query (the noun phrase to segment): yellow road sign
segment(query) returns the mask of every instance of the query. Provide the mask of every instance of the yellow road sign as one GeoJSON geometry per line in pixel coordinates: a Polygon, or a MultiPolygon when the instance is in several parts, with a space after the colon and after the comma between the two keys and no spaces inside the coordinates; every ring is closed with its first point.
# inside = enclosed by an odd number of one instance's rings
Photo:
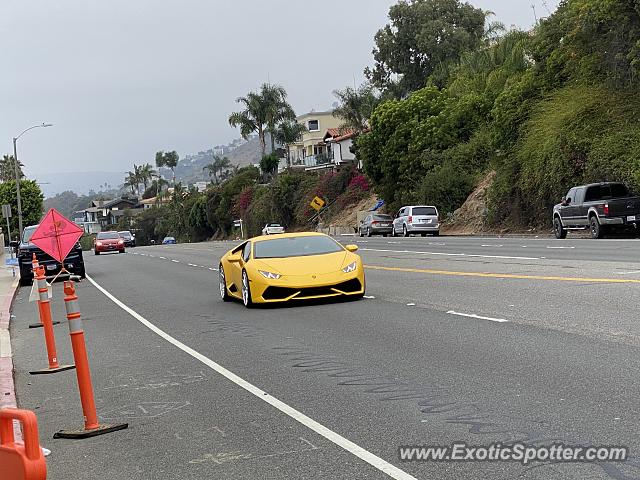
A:
{"type": "Polygon", "coordinates": [[[325,201],[319,197],[316,196],[311,202],[310,205],[313,208],[317,211],[321,210],[324,206],[325,205],[325,201]]]}

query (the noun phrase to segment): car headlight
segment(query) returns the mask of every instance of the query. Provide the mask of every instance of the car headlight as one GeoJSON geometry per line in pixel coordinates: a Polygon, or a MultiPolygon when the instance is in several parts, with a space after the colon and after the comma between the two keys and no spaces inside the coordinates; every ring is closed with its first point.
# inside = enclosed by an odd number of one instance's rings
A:
{"type": "Polygon", "coordinates": [[[259,273],[262,274],[265,278],[270,279],[277,279],[281,278],[281,275],[275,273],[264,271],[259,270],[259,273]]]}
{"type": "Polygon", "coordinates": [[[342,269],[343,272],[346,273],[350,273],[356,270],[357,264],[357,262],[355,261],[350,264],[342,269]]]}

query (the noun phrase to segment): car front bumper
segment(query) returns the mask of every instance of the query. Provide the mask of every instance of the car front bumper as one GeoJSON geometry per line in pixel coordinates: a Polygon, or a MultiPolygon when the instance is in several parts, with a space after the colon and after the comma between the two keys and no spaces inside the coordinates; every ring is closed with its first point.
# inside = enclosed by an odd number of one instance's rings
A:
{"type": "Polygon", "coordinates": [[[286,276],[276,280],[270,280],[254,277],[251,281],[251,290],[253,303],[269,303],[286,302],[296,300],[306,300],[345,296],[360,296],[364,294],[365,288],[365,281],[363,267],[359,266],[354,272],[347,274],[341,271],[328,274],[310,275],[286,276]]]}

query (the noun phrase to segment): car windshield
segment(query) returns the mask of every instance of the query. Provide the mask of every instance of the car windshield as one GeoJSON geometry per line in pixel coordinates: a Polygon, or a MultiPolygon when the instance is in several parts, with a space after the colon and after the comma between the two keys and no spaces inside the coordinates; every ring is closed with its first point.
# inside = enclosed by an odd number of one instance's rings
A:
{"type": "Polygon", "coordinates": [[[122,231],[124,232],[119,232],[119,235],[125,238],[131,238],[132,236],[132,234],[128,231],[122,231]]]}
{"type": "Polygon", "coordinates": [[[119,239],[120,235],[116,232],[102,232],[98,233],[96,238],[99,240],[114,239],[119,239]]]}
{"type": "Polygon", "coordinates": [[[433,216],[437,215],[436,209],[433,207],[413,207],[412,210],[412,215],[429,215],[433,216]]]}
{"type": "Polygon", "coordinates": [[[174,237],[165,237],[164,241],[173,241],[175,240],[174,237]]]}
{"type": "Polygon", "coordinates": [[[391,221],[392,219],[390,215],[382,214],[378,214],[373,216],[373,219],[379,221],[391,221]]]}
{"type": "Polygon", "coordinates": [[[269,226],[267,227],[281,227],[281,225],[276,223],[272,223],[267,225],[269,226]]]}
{"type": "Polygon", "coordinates": [[[329,237],[319,235],[291,237],[255,242],[254,251],[254,258],[281,258],[303,256],[319,255],[338,252],[343,250],[341,246],[335,241],[329,237]]]}
{"type": "Polygon", "coordinates": [[[37,228],[39,226],[31,226],[25,228],[23,234],[23,240],[22,238],[23,243],[29,243],[30,240],[33,234],[37,228]]]}

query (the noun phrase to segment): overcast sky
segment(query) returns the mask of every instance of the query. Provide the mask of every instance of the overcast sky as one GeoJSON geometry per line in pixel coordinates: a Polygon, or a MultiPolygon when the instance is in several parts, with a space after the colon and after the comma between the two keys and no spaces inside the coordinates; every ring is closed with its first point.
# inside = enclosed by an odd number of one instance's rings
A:
{"type": "MultiPolygon", "coordinates": [[[[29,176],[58,171],[126,171],[135,163],[153,163],[157,149],[177,150],[181,156],[224,143],[240,135],[226,123],[229,114],[237,107],[234,100],[268,80],[284,86],[297,113],[330,108],[333,101],[332,90],[363,81],[363,68],[372,63],[373,34],[386,23],[388,9],[396,0],[327,0],[320,2],[293,0],[2,0],[0,12],[0,155],[12,151],[11,139],[26,127],[43,122],[53,122],[53,128],[31,130],[20,139],[18,152],[29,176]]],[[[472,0],[473,5],[496,12],[496,20],[526,28],[534,24],[533,3],[538,16],[545,16],[557,6],[557,0],[472,0]]]]}

